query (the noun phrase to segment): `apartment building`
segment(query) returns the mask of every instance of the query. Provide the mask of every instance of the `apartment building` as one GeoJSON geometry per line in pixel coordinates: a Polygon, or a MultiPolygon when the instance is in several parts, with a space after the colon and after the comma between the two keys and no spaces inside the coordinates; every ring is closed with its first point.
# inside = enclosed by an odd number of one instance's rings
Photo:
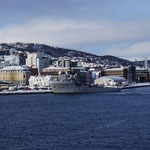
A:
{"type": "Polygon", "coordinates": [[[37,68],[39,73],[45,68],[47,68],[50,64],[50,58],[42,52],[38,52],[36,53],[29,53],[27,54],[26,65],[27,66],[31,68],[37,68]]]}

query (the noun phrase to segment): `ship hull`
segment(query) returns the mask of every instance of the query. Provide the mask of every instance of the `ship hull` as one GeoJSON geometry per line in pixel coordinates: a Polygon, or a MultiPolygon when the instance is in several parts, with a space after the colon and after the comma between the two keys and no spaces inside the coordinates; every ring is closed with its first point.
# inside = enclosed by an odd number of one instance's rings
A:
{"type": "Polygon", "coordinates": [[[61,83],[57,82],[59,83],[53,83],[52,86],[53,93],[60,94],[66,94],[81,93],[97,93],[112,92],[120,92],[121,90],[120,88],[108,87],[109,88],[105,87],[92,87],[82,86],[78,86],[72,83],[61,83]]]}

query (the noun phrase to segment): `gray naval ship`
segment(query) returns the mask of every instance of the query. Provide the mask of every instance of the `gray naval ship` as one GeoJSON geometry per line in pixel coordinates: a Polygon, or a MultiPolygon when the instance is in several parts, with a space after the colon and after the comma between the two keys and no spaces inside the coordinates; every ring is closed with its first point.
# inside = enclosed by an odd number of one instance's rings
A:
{"type": "Polygon", "coordinates": [[[65,94],[80,93],[96,93],[111,92],[120,92],[121,90],[121,88],[113,87],[108,87],[98,86],[84,85],[77,83],[76,80],[72,80],[72,79],[66,77],[64,78],[61,77],[57,79],[52,81],[51,84],[51,88],[52,86],[53,93],[61,94],[65,94]]]}

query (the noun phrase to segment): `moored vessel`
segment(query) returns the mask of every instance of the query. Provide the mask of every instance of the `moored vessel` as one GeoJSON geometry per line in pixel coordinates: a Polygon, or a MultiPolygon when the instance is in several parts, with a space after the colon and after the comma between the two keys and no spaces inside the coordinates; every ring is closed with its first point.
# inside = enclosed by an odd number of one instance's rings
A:
{"type": "Polygon", "coordinates": [[[120,92],[121,90],[121,88],[115,87],[110,87],[96,86],[86,85],[78,84],[75,80],[67,79],[68,78],[62,79],[61,78],[56,80],[55,80],[51,82],[51,86],[53,91],[53,93],[62,94],[67,94],[71,93],[69,94],[76,93],[97,93],[112,92],[120,92]]]}

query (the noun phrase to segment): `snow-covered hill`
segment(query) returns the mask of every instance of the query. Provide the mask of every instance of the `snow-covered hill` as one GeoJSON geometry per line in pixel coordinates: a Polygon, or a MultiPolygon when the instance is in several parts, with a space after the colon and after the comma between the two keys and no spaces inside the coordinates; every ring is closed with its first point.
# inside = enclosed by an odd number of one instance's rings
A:
{"type": "Polygon", "coordinates": [[[25,43],[18,42],[14,43],[1,43],[0,45],[0,49],[12,51],[25,52],[36,52],[40,50],[45,52],[47,54],[53,57],[62,57],[66,56],[71,57],[84,57],[90,61],[101,61],[106,63],[111,64],[126,65],[124,66],[131,65],[142,65],[142,62],[132,62],[128,60],[123,59],[113,56],[108,55],[106,56],[98,56],[94,54],[92,54],[77,50],[69,49],[62,48],[50,46],[49,45],[34,43],[25,43]]]}

